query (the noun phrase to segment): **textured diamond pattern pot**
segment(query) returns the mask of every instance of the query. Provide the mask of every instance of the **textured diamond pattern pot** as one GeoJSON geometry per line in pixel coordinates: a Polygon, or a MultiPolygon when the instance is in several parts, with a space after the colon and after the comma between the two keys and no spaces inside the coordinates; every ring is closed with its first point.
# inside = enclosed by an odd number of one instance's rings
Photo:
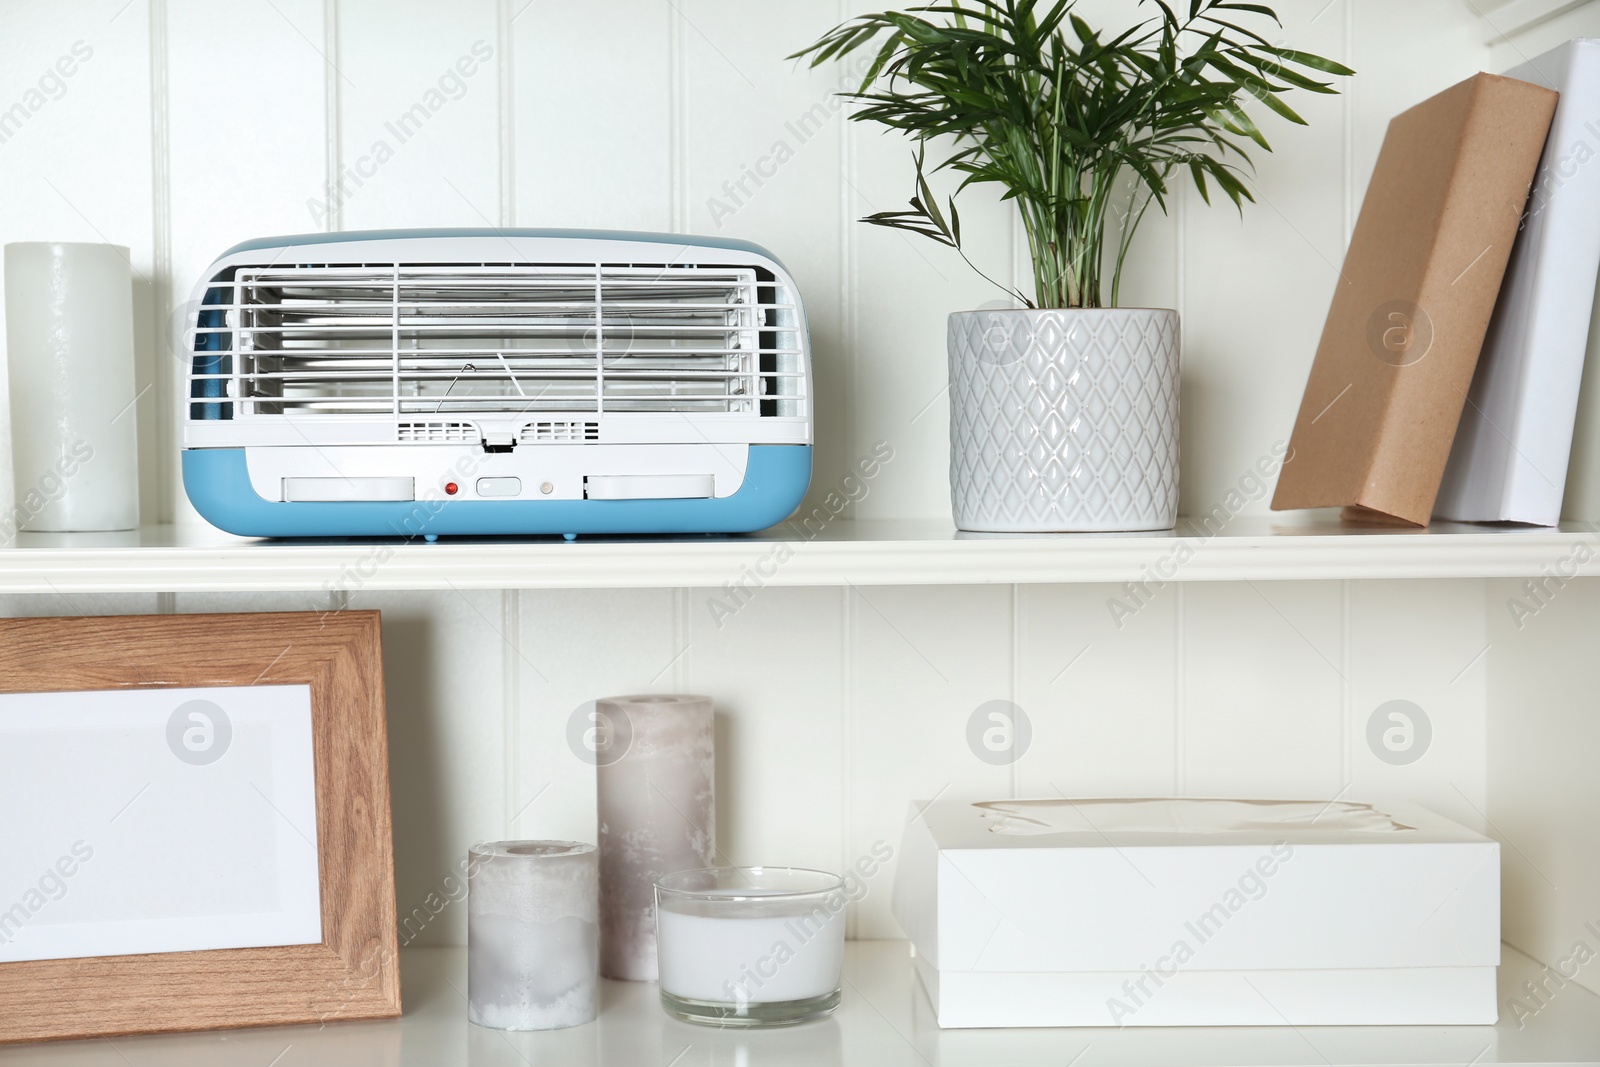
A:
{"type": "Polygon", "coordinates": [[[955,523],[961,530],[1009,532],[1075,532],[1161,530],[1175,525],[1178,497],[1179,323],[1175,310],[1115,309],[970,311],[950,315],[948,333],[951,398],[951,484],[955,523]]]}

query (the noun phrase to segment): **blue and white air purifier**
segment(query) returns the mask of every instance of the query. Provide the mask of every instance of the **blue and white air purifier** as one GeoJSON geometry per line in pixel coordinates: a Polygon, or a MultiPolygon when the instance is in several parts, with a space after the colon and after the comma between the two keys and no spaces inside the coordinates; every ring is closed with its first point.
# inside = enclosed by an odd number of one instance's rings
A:
{"type": "Polygon", "coordinates": [[[200,514],[223,530],[243,535],[297,537],[746,532],[774,525],[795,511],[810,482],[813,421],[809,342],[800,298],[792,278],[771,254],[749,243],[670,235],[525,230],[418,230],[304,235],[251,241],[226,251],[200,281],[188,318],[188,401],[182,462],[186,492],[200,514]]]}

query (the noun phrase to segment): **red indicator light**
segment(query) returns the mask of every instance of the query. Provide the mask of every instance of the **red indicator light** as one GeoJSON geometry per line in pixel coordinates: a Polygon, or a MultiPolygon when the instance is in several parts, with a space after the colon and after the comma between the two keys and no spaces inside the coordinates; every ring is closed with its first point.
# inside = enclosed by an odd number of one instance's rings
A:
{"type": "Polygon", "coordinates": [[[449,482],[443,487],[447,495],[456,495],[459,491],[459,487],[457,483],[453,482],[449,482]]]}

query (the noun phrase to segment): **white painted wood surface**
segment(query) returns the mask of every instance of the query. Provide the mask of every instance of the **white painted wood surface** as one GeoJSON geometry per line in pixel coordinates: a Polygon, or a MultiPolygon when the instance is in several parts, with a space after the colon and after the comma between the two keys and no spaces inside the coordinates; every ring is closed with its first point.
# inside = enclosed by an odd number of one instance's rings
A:
{"type": "MultiPolygon", "coordinates": [[[[575,1067],[678,1063],[682,1067],[759,1064],[765,1067],[819,1067],[863,1063],[884,1067],[979,1067],[1000,1062],[1013,1067],[1056,1067],[1075,1062],[1106,1067],[1250,1067],[1571,1067],[1595,1062],[1600,1043],[1600,999],[1570,985],[1536,1015],[1520,1022],[1505,1018],[1495,1027],[1161,1027],[941,1030],[915,980],[904,942],[879,940],[846,945],[842,1002],[835,1015],[816,1025],[772,1030],[713,1029],[675,1021],[662,1012],[655,984],[603,980],[601,1015],[595,1024],[547,1032],[500,1032],[469,1024],[466,1017],[467,952],[444,947],[401,952],[407,1010],[401,1019],[356,1024],[151,1036],[20,1046],[4,1052],[5,1063],[19,1067],[164,1067],[171,1064],[277,1064],[284,1067],[469,1063],[475,1067],[524,1067],[549,1063],[575,1067]]],[[[1500,975],[1502,1000],[1519,995],[1521,983],[1547,980],[1536,961],[1507,949],[1500,975]]]]}

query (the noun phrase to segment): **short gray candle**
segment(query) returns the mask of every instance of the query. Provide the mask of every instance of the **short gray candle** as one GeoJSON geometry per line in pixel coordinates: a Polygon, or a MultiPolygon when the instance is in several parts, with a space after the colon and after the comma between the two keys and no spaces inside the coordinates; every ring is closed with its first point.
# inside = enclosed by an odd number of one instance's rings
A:
{"type": "Polygon", "coordinates": [[[715,865],[714,716],[711,699],[702,696],[662,695],[607,698],[596,702],[597,725],[603,731],[597,757],[601,916],[601,972],[609,978],[649,981],[657,979],[654,884],[663,874],[715,865]]]}
{"type": "Polygon", "coordinates": [[[508,841],[476,845],[470,850],[469,881],[468,984],[469,1018],[480,1025],[507,1030],[544,1030],[580,1025],[596,1018],[598,999],[598,875],[596,846],[571,841],[508,841]]]}

